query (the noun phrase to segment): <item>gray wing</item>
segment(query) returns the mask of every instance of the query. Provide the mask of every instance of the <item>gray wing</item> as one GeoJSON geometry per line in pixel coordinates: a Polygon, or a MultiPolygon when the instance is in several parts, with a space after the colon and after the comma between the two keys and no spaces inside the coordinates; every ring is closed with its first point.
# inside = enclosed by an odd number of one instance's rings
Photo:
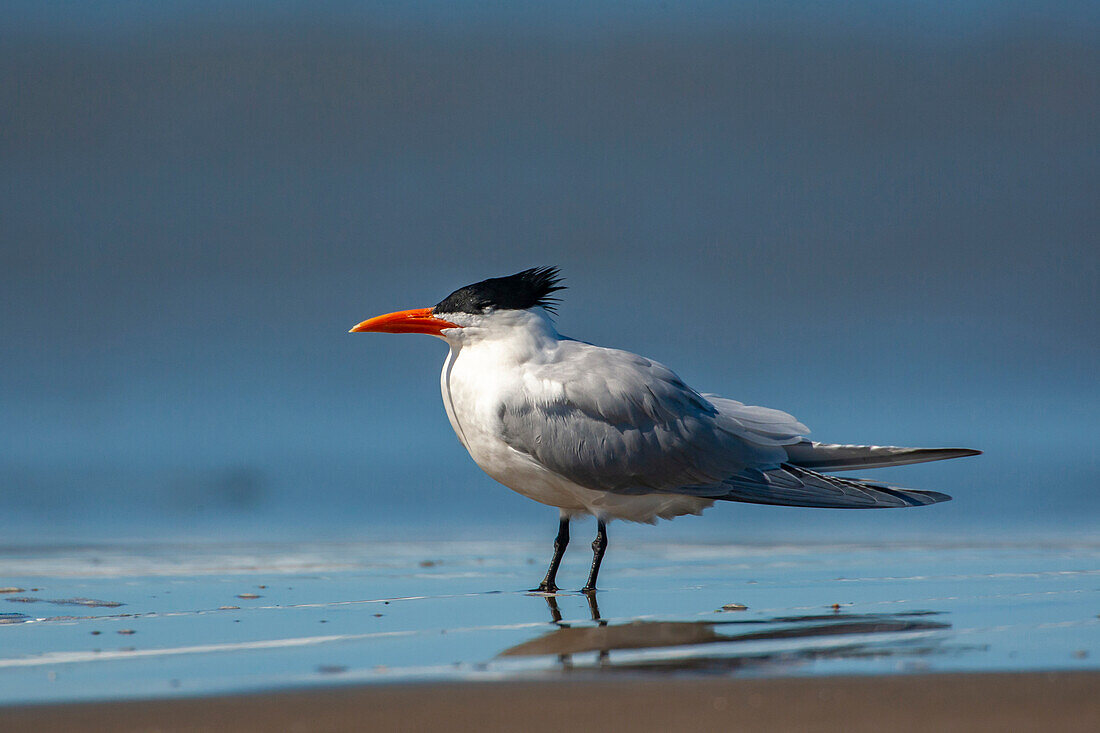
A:
{"type": "Polygon", "coordinates": [[[785,428],[779,412],[751,407],[744,415],[729,414],[689,387],[665,366],[631,353],[572,341],[563,341],[557,361],[530,369],[535,389],[503,404],[501,416],[505,441],[515,449],[528,454],[559,475],[588,488],[625,493],[664,491],[692,494],[683,487],[716,485],[748,468],[776,467],[788,457],[782,446],[799,442],[806,428],[787,415],[785,428]]]}
{"type": "Polygon", "coordinates": [[[946,500],[946,495],[897,489],[863,480],[826,476],[788,463],[787,447],[803,442],[807,428],[785,412],[753,406],[694,391],[665,366],[634,354],[574,341],[560,342],[558,359],[551,363],[530,368],[531,389],[510,397],[499,409],[504,441],[514,449],[527,454],[558,475],[587,488],[625,494],[667,492],[724,500],[801,506],[862,507],[908,506],[946,500]]]}

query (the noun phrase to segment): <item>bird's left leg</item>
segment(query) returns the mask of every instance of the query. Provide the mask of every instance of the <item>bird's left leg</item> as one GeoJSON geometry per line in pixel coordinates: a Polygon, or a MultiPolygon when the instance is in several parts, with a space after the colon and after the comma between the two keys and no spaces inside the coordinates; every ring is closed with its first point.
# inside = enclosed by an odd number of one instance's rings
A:
{"type": "Polygon", "coordinates": [[[590,574],[587,582],[581,592],[590,593],[595,592],[597,578],[607,545],[606,524],[604,520],[599,519],[597,535],[592,544],[593,554],[593,559],[590,574]]]}
{"type": "Polygon", "coordinates": [[[559,525],[559,530],[554,543],[554,554],[544,579],[535,592],[555,592],[559,589],[556,583],[556,575],[569,541],[569,517],[562,515],[559,525]]]}

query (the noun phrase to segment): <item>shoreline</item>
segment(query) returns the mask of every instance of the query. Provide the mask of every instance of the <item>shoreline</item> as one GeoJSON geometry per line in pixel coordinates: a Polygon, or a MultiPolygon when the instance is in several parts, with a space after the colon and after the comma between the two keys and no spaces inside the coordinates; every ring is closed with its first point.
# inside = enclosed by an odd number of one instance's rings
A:
{"type": "Polygon", "coordinates": [[[365,685],[205,697],[0,707],[0,717],[6,731],[76,730],[93,732],[142,730],[173,731],[221,730],[248,731],[291,730],[305,732],[367,729],[422,730],[442,724],[450,731],[487,730],[559,731],[572,729],[619,730],[703,730],[906,731],[1023,730],[1100,731],[1100,670],[1012,673],[946,673],[913,675],[759,678],[640,677],[605,679],[590,675],[574,679],[365,685]]]}

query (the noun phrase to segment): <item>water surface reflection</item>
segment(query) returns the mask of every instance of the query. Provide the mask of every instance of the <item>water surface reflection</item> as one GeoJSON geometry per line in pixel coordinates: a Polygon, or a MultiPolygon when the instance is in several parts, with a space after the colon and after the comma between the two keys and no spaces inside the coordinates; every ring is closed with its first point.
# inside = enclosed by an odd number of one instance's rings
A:
{"type": "Polygon", "coordinates": [[[777,666],[792,667],[822,658],[915,657],[960,651],[946,644],[950,624],[936,618],[943,614],[926,610],[889,614],[857,614],[838,611],[818,614],[695,621],[632,620],[613,623],[602,617],[594,594],[588,597],[591,621],[578,624],[564,622],[555,597],[545,597],[555,630],[502,651],[499,658],[556,656],[564,669],[585,668],[626,671],[699,671],[730,672],[777,666]],[[592,657],[574,658],[591,653],[592,657]]]}

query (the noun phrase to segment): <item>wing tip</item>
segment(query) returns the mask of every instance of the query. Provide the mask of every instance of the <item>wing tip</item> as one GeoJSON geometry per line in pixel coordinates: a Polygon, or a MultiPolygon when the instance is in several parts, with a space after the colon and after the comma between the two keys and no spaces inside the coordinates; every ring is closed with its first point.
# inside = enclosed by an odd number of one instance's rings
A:
{"type": "Polygon", "coordinates": [[[896,446],[872,446],[833,444],[806,441],[785,447],[791,463],[802,468],[830,473],[850,469],[868,469],[907,465],[981,455],[981,450],[966,448],[915,448],[896,446]]]}
{"type": "Polygon", "coordinates": [[[936,449],[919,449],[921,450],[934,451],[940,453],[945,454],[945,458],[955,458],[975,456],[983,454],[983,451],[978,449],[964,448],[938,448],[936,449]]]}
{"type": "Polygon", "coordinates": [[[919,495],[920,498],[929,500],[916,504],[922,506],[945,502],[954,500],[952,496],[940,492],[923,490],[908,490],[909,495],[919,495]]]}

